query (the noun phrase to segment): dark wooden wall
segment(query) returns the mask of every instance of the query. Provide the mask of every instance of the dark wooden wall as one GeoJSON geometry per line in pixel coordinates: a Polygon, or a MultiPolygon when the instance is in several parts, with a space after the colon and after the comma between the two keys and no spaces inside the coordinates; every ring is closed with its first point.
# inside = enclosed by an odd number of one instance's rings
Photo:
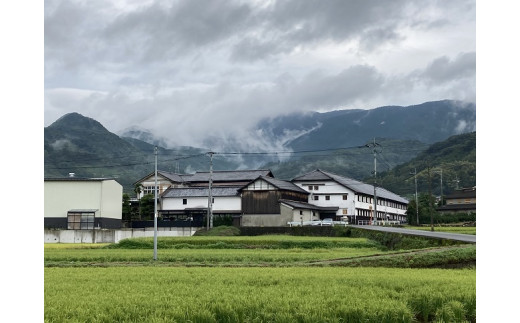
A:
{"type": "Polygon", "coordinates": [[[280,214],[280,205],[279,200],[284,199],[302,202],[307,202],[307,194],[289,191],[283,191],[279,190],[273,191],[250,191],[244,190],[242,193],[242,208],[243,214],[280,214]]]}

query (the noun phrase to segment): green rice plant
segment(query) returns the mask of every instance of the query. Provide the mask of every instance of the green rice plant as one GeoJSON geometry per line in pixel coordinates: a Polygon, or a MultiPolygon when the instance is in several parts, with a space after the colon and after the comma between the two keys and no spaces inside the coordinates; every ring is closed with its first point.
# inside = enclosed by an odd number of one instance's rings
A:
{"type": "Polygon", "coordinates": [[[326,267],[320,268],[298,267],[268,268],[215,268],[155,267],[74,268],[44,268],[45,300],[44,314],[46,322],[143,322],[366,322],[397,322],[432,321],[450,318],[466,320],[473,319],[468,309],[475,305],[475,270],[456,270],[357,268],[340,268],[326,267]]]}

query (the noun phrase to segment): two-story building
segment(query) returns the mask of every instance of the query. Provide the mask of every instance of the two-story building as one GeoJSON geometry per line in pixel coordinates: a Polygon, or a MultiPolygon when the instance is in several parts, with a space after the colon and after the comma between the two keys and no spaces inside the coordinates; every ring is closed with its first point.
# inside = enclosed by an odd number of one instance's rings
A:
{"type": "Polygon", "coordinates": [[[291,181],[309,193],[309,197],[308,203],[322,207],[338,207],[335,213],[320,212],[320,218],[324,218],[331,217],[335,220],[341,220],[347,217],[350,224],[357,224],[361,221],[380,220],[387,220],[405,222],[408,200],[381,187],[376,187],[377,214],[374,214],[374,186],[343,176],[318,169],[314,171],[295,178],[291,181]]]}
{"type": "Polygon", "coordinates": [[[469,188],[464,188],[455,191],[451,194],[445,196],[444,199],[446,203],[436,210],[443,213],[456,212],[462,212],[467,213],[476,212],[476,187],[471,187],[469,188]]]}

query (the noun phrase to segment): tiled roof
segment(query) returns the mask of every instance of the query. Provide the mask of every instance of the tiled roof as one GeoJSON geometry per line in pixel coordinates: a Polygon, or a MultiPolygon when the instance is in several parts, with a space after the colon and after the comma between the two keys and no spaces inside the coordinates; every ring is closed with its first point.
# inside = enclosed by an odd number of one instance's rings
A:
{"type": "MultiPolygon", "coordinates": [[[[374,195],[374,186],[369,184],[364,183],[353,179],[317,169],[310,173],[295,178],[291,181],[314,181],[333,180],[357,193],[360,193],[372,196],[374,195]]],[[[377,197],[383,198],[403,203],[408,203],[409,201],[402,197],[385,189],[380,187],[376,187],[376,191],[377,197]]]]}
{"type": "Polygon", "coordinates": [[[323,207],[303,202],[299,202],[290,200],[281,199],[280,202],[288,205],[294,208],[301,209],[305,209],[323,211],[336,211],[340,208],[338,207],[323,207]]]}
{"type": "Polygon", "coordinates": [[[300,187],[289,181],[286,181],[270,177],[260,176],[259,179],[261,179],[282,190],[294,191],[297,192],[305,193],[309,193],[300,187]]]}
{"type": "Polygon", "coordinates": [[[476,196],[476,188],[474,187],[472,188],[467,188],[454,191],[453,193],[445,196],[445,199],[449,199],[468,198],[475,198],[476,196]]]}
{"type": "MultiPolygon", "coordinates": [[[[162,196],[163,198],[186,197],[207,197],[209,194],[209,189],[206,187],[189,187],[185,188],[170,188],[164,192],[162,196]]],[[[238,190],[240,187],[235,186],[233,187],[212,187],[211,193],[213,197],[217,197],[232,196],[239,196],[238,190]]]]}
{"type": "MultiPolygon", "coordinates": [[[[212,171],[212,181],[226,181],[235,182],[239,181],[246,182],[251,181],[261,176],[267,176],[272,177],[272,174],[270,170],[239,170],[235,171],[212,171]]],[[[185,180],[189,182],[208,182],[209,180],[210,172],[195,172],[197,173],[185,177],[185,180]]]]}

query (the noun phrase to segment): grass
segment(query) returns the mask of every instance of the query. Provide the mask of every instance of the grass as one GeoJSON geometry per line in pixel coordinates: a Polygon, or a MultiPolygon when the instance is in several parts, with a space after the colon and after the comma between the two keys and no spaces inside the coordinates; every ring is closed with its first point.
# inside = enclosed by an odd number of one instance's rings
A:
{"type": "MultiPolygon", "coordinates": [[[[453,227],[447,226],[435,226],[434,224],[434,230],[440,232],[454,233],[476,235],[476,227],[472,227],[452,226],[453,227]]],[[[410,229],[420,230],[427,231],[431,231],[431,226],[410,226],[408,225],[403,228],[410,229]]]]}

